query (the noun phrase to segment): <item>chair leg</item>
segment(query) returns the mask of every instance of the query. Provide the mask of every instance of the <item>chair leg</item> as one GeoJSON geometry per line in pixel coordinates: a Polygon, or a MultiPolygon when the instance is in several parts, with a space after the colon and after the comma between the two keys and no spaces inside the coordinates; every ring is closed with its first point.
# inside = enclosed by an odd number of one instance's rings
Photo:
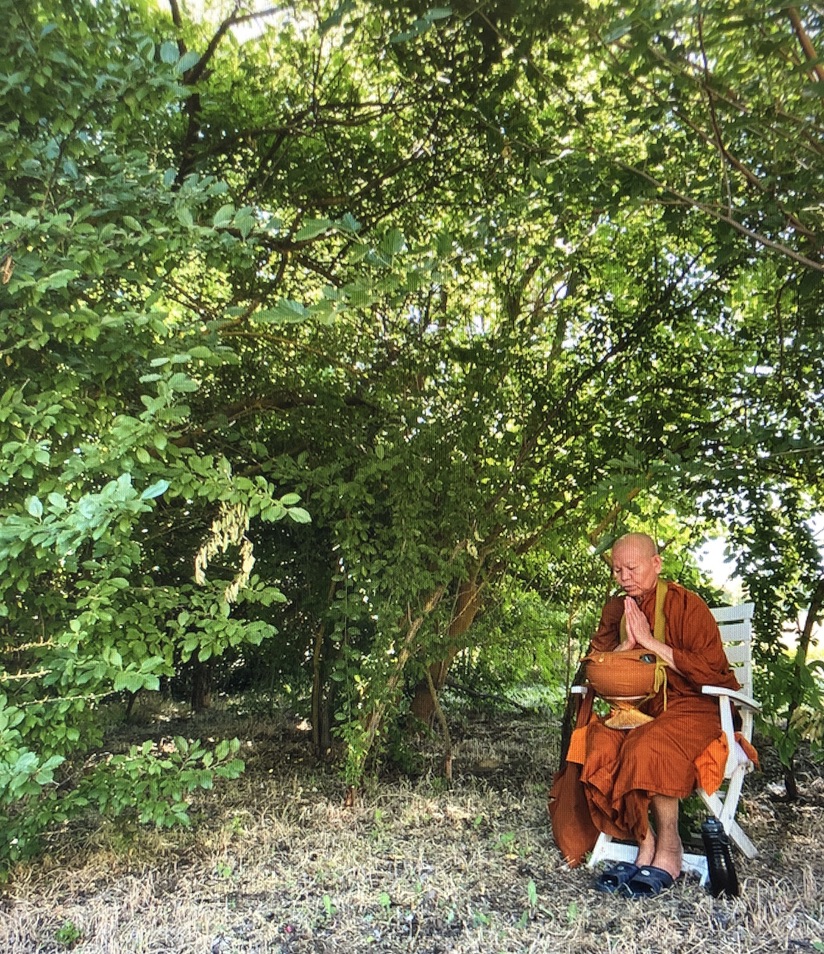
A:
{"type": "Polygon", "coordinates": [[[601,833],[587,863],[589,868],[593,868],[600,863],[606,861],[615,861],[634,862],[638,851],[637,845],[614,840],[611,836],[601,833]]]}
{"type": "Polygon", "coordinates": [[[736,809],[743,779],[743,772],[738,779],[734,778],[730,780],[730,788],[724,801],[719,798],[717,794],[710,795],[702,789],[697,790],[705,804],[710,810],[722,823],[728,835],[735,845],[748,858],[755,858],[759,852],[753,843],[733,817],[736,809]]]}
{"type": "Polygon", "coordinates": [[[751,859],[756,857],[758,853],[757,848],[736,822],[733,821],[729,832],[729,836],[733,842],[746,857],[751,859]]]}

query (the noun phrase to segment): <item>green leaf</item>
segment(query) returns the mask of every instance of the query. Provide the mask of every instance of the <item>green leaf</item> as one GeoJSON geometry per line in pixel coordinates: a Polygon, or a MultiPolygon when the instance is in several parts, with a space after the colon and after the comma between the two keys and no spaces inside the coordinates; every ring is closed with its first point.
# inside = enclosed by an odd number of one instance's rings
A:
{"type": "Polygon", "coordinates": [[[160,50],[161,61],[169,65],[178,63],[180,56],[177,43],[169,40],[162,43],[160,50]]]}
{"type": "Polygon", "coordinates": [[[27,502],[27,510],[29,514],[37,519],[41,519],[43,512],[43,505],[37,496],[31,496],[27,502]]]}
{"type": "Polygon", "coordinates": [[[189,50],[179,60],[176,65],[177,73],[181,75],[197,64],[200,60],[200,54],[195,51],[189,50]]]}
{"type": "Polygon", "coordinates": [[[240,232],[243,238],[247,238],[251,232],[255,224],[255,218],[251,210],[247,209],[238,210],[234,218],[234,225],[240,232]]]}
{"type": "Polygon", "coordinates": [[[169,388],[174,391],[187,392],[196,392],[199,388],[199,384],[183,372],[176,372],[168,381],[169,388]]]}
{"type": "Polygon", "coordinates": [[[60,269],[38,282],[38,288],[43,291],[66,288],[69,282],[78,277],[78,272],[71,269],[60,269]]]}
{"type": "Polygon", "coordinates": [[[215,214],[213,220],[213,226],[216,228],[227,227],[232,223],[235,215],[235,205],[230,203],[222,206],[215,214]]]}
{"type": "Polygon", "coordinates": [[[276,323],[296,323],[306,321],[310,316],[308,309],[297,301],[283,299],[272,308],[258,310],[253,317],[257,320],[276,323]]]}
{"type": "Polygon", "coordinates": [[[439,7],[437,8],[433,8],[425,12],[423,16],[425,20],[432,22],[450,17],[453,11],[450,7],[439,7]]]}
{"type": "Polygon", "coordinates": [[[334,225],[330,219],[308,219],[301,229],[295,235],[295,241],[304,241],[312,239],[322,234],[334,225]]]}
{"type": "Polygon", "coordinates": [[[133,693],[138,692],[142,689],[147,687],[147,683],[152,681],[150,676],[140,673],[132,671],[124,671],[116,674],[112,684],[115,692],[127,691],[133,693]]]}
{"type": "Polygon", "coordinates": [[[380,244],[380,251],[386,255],[393,256],[397,254],[403,249],[405,242],[403,234],[399,229],[391,229],[383,239],[380,244]]]}
{"type": "Polygon", "coordinates": [[[605,34],[603,38],[605,43],[610,44],[622,38],[631,32],[634,22],[632,18],[626,18],[615,23],[605,34]]]}
{"type": "Polygon", "coordinates": [[[161,479],[143,491],[140,498],[144,500],[157,498],[163,494],[170,487],[169,480],[161,479]]]}
{"type": "Polygon", "coordinates": [[[347,212],[341,219],[336,222],[338,228],[344,231],[354,234],[361,230],[361,225],[354,217],[351,213],[347,212]]]}
{"type": "Polygon", "coordinates": [[[311,522],[311,515],[305,509],[297,507],[291,507],[287,512],[290,518],[295,522],[301,524],[307,524],[311,522]]]}

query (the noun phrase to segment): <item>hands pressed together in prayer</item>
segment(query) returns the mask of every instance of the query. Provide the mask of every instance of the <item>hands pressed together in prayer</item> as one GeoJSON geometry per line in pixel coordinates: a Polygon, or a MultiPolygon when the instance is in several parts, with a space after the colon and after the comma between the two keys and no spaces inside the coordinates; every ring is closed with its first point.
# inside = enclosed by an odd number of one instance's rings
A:
{"type": "Polygon", "coordinates": [[[655,639],[645,615],[632,597],[627,596],[624,601],[624,611],[626,623],[627,639],[617,647],[616,651],[625,651],[640,648],[650,651],[663,659],[666,665],[675,671],[679,671],[675,665],[672,649],[665,644],[655,639]]]}
{"type": "Polygon", "coordinates": [[[626,623],[627,639],[617,647],[617,651],[631,650],[639,647],[656,653],[661,644],[655,640],[646,617],[636,602],[632,597],[627,596],[624,600],[624,612],[626,623]]]}

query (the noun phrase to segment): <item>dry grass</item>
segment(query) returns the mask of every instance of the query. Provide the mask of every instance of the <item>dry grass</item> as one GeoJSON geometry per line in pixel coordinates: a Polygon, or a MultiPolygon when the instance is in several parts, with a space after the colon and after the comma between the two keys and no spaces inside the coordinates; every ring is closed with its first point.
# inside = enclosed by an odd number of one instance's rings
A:
{"type": "MultiPolygon", "coordinates": [[[[446,954],[556,952],[643,954],[674,951],[725,954],[824,951],[823,778],[811,765],[804,780],[806,803],[793,807],[771,801],[761,775],[748,787],[748,827],[762,851],[758,859],[737,863],[744,890],[737,900],[715,900],[694,881],[683,881],[660,898],[639,903],[594,893],[589,871],[565,869],[553,845],[545,811],[546,788],[557,757],[557,727],[535,719],[500,718],[495,724],[481,720],[465,726],[456,752],[455,781],[449,789],[434,772],[415,779],[388,777],[369,785],[355,808],[343,808],[343,787],[335,773],[311,759],[305,734],[283,723],[265,728],[248,721],[231,727],[248,738],[248,771],[242,781],[200,800],[193,831],[169,833],[90,826],[60,833],[42,859],[17,871],[2,900],[0,950],[5,954],[48,954],[70,950],[92,954],[309,954],[353,954],[370,951],[446,954]]],[[[202,735],[205,728],[188,726],[187,735],[202,735]]]]}

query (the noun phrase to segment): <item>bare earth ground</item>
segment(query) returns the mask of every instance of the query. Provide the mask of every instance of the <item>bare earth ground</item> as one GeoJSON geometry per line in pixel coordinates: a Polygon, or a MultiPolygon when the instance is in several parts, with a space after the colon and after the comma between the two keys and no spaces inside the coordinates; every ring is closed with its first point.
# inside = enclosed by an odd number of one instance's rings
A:
{"type": "Polygon", "coordinates": [[[197,797],[194,828],[183,832],[158,832],[90,822],[52,837],[45,856],[18,870],[0,897],[0,953],[49,954],[71,950],[88,954],[356,954],[375,951],[438,954],[557,952],[643,954],[709,952],[716,954],[824,951],[824,773],[821,766],[802,766],[803,803],[788,805],[772,798],[767,784],[778,776],[775,760],[762,750],[763,772],[750,777],[745,788],[745,826],[761,850],[756,860],[736,859],[743,892],[737,899],[715,899],[690,878],[655,900],[635,901],[595,893],[587,869],[567,870],[553,845],[545,808],[548,783],[557,761],[558,725],[537,717],[477,717],[456,728],[455,778],[450,788],[438,775],[436,742],[426,743],[424,773],[415,779],[390,774],[368,785],[354,808],[343,807],[344,788],[338,774],[312,759],[307,734],[283,718],[234,720],[220,712],[150,731],[199,737],[237,735],[246,740],[247,773],[240,781],[197,797]]]}

